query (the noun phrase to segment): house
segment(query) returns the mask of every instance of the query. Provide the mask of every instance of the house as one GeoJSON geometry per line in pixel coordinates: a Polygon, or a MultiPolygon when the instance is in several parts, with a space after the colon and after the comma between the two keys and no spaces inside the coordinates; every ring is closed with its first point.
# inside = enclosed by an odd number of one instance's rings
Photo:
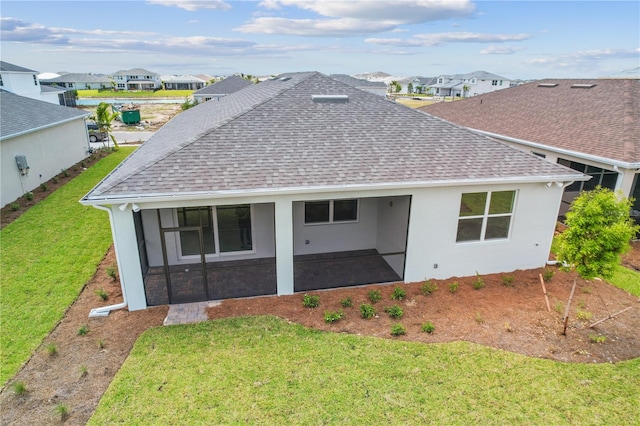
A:
{"type": "Polygon", "coordinates": [[[111,89],[113,82],[110,78],[104,75],[98,75],[87,73],[69,73],[47,79],[40,79],[42,85],[53,86],[76,90],[88,90],[111,89]]]}
{"type": "Polygon", "coordinates": [[[429,93],[428,87],[435,83],[437,79],[427,77],[415,76],[411,76],[397,80],[401,87],[401,91],[397,93],[406,94],[425,94],[429,93]]]}
{"type": "Polygon", "coordinates": [[[432,94],[438,96],[469,97],[484,94],[511,87],[512,81],[498,75],[483,71],[476,71],[468,74],[444,75],[436,77],[436,81],[428,86],[432,94]]]}
{"type": "MultiPolygon", "coordinates": [[[[281,295],[333,287],[474,275],[540,267],[547,262],[563,185],[588,178],[582,173],[551,163],[445,121],[398,104],[316,72],[284,74],[182,112],[160,129],[82,199],[80,203],[109,211],[124,297],[130,311],[161,304],[273,294],[281,295]]],[[[106,314],[112,307],[94,310],[92,315],[106,314]]]]}
{"type": "Polygon", "coordinates": [[[550,162],[561,164],[591,176],[589,181],[577,181],[566,188],[560,213],[565,214],[572,200],[583,190],[591,190],[597,185],[616,190],[621,189],[625,195],[636,198],[634,209],[640,211],[640,186],[638,179],[640,164],[640,79],[545,79],[490,93],[471,99],[450,103],[440,103],[422,107],[422,111],[471,129],[477,133],[489,136],[504,143],[546,159],[550,162]]]}
{"type": "Polygon", "coordinates": [[[89,114],[73,108],[53,104],[0,90],[0,110],[1,186],[0,199],[2,206],[9,204],[26,193],[35,189],[61,171],[85,159],[89,148],[89,143],[85,119],[89,114]]]}
{"type": "Polygon", "coordinates": [[[207,81],[194,76],[184,75],[167,75],[160,78],[162,82],[165,90],[198,90],[204,88],[207,82],[207,81]]]}
{"type": "Polygon", "coordinates": [[[0,61],[0,89],[26,97],[54,104],[63,104],[59,97],[60,90],[53,91],[48,89],[42,89],[38,76],[38,72],[16,65],[4,61],[0,61]]]}
{"type": "Polygon", "coordinates": [[[233,75],[227,77],[222,80],[207,86],[193,93],[194,99],[199,103],[201,103],[215,98],[218,99],[245,88],[254,84],[254,83],[239,76],[233,75]]]}
{"type": "Polygon", "coordinates": [[[370,92],[376,94],[380,96],[386,96],[387,91],[387,87],[385,83],[380,81],[368,81],[370,80],[356,78],[345,74],[333,74],[329,76],[335,80],[337,80],[350,85],[356,88],[370,92]]]}
{"type": "Polygon", "coordinates": [[[118,71],[108,76],[111,79],[115,82],[115,90],[141,91],[151,91],[161,89],[162,85],[160,75],[144,69],[138,68],[118,71]]]}

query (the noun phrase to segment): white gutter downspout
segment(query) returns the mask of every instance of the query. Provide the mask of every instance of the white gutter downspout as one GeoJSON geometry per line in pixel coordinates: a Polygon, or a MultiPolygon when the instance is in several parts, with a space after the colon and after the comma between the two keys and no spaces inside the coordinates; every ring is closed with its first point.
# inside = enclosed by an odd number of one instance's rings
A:
{"type": "MultiPolygon", "coordinates": [[[[116,257],[116,261],[118,266],[118,272],[121,279],[121,287],[123,298],[122,303],[92,309],[89,314],[89,318],[90,317],[108,316],[112,310],[121,309],[127,307],[127,303],[126,290],[123,284],[122,280],[122,276],[120,270],[120,262],[118,250],[115,250],[116,257]]],[[[105,207],[100,205],[92,205],[97,209],[106,211],[108,213],[111,227],[112,238],[115,244],[116,239],[115,236],[113,218],[111,209],[105,207]]]]}
{"type": "MultiPolygon", "coordinates": [[[[546,265],[553,266],[557,265],[559,262],[556,260],[548,260],[546,263],[546,265]]],[[[567,182],[562,186],[562,190],[563,194],[566,188],[567,187],[574,183],[575,182],[567,182]]],[[[562,266],[567,267],[568,265],[564,262],[563,261],[562,266]]]]}

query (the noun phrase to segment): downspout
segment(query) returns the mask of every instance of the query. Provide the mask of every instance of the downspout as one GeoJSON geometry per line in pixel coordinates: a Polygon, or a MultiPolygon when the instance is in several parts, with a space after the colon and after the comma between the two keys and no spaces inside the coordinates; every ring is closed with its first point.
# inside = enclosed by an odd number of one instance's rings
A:
{"type": "MultiPolygon", "coordinates": [[[[557,265],[559,262],[556,260],[548,260],[546,263],[546,265],[553,266],[557,265]]],[[[563,184],[562,189],[563,194],[566,188],[567,187],[574,183],[572,180],[571,182],[567,182],[563,184]]],[[[562,262],[562,266],[566,267],[567,266],[566,262],[562,262]]]]}
{"type": "MultiPolygon", "coordinates": [[[[118,250],[115,250],[116,257],[116,261],[118,266],[118,272],[121,278],[121,288],[123,297],[123,301],[121,303],[92,309],[89,314],[90,319],[92,317],[108,316],[112,310],[121,309],[127,307],[127,303],[126,290],[123,284],[122,279],[122,275],[120,269],[120,261],[119,254],[118,250]]],[[[105,207],[100,205],[92,205],[97,209],[106,211],[108,213],[109,217],[113,241],[116,242],[112,213],[111,209],[105,207]]]]}

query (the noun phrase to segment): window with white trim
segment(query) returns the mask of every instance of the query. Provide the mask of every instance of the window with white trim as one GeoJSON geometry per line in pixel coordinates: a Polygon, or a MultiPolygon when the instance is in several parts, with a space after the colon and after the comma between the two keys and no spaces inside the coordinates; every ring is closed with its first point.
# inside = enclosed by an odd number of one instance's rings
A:
{"type": "Polygon", "coordinates": [[[337,223],[354,222],[358,220],[358,199],[344,199],[342,200],[334,200],[310,201],[304,202],[304,224],[318,224],[337,223]]]}
{"type": "Polygon", "coordinates": [[[463,193],[461,199],[456,242],[482,241],[508,238],[510,230],[515,200],[516,191],[490,191],[488,192],[463,193]]]}

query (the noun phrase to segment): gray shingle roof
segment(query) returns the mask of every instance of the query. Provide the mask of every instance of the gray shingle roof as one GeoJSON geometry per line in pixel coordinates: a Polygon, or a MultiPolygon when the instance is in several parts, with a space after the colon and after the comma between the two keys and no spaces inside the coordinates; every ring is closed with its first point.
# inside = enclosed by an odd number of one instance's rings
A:
{"type": "Polygon", "coordinates": [[[159,76],[159,74],[153,72],[145,69],[139,68],[133,68],[135,69],[125,70],[120,70],[110,75],[126,75],[124,76],[133,75],[142,75],[159,76]]]}
{"type": "Polygon", "coordinates": [[[260,192],[295,188],[388,185],[409,185],[413,183],[443,183],[498,179],[526,180],[573,179],[581,175],[434,117],[389,101],[377,95],[357,89],[318,73],[296,73],[259,83],[216,101],[206,102],[177,115],[86,196],[85,200],[141,196],[156,196],[250,190],[260,192]],[[312,95],[344,95],[347,99],[313,99],[312,95]]]}
{"type": "Polygon", "coordinates": [[[253,83],[249,81],[238,76],[233,75],[213,84],[207,86],[195,92],[194,91],[194,95],[225,95],[233,93],[245,88],[253,84],[253,83]]]}
{"type": "Polygon", "coordinates": [[[41,79],[41,83],[108,83],[110,84],[112,80],[108,77],[104,75],[97,75],[85,73],[68,73],[55,78],[47,79],[41,79]]]}
{"type": "Polygon", "coordinates": [[[0,61],[0,71],[13,72],[38,73],[37,72],[37,71],[29,69],[9,63],[4,61],[0,61]]]}
{"type": "Polygon", "coordinates": [[[89,114],[74,108],[57,105],[21,96],[5,91],[0,91],[0,139],[6,139],[26,133],[76,119],[81,119],[89,114]]]}
{"type": "Polygon", "coordinates": [[[368,81],[368,80],[356,78],[345,74],[333,74],[329,76],[333,79],[358,88],[365,87],[378,88],[382,88],[386,89],[387,85],[383,82],[368,81]]]}

